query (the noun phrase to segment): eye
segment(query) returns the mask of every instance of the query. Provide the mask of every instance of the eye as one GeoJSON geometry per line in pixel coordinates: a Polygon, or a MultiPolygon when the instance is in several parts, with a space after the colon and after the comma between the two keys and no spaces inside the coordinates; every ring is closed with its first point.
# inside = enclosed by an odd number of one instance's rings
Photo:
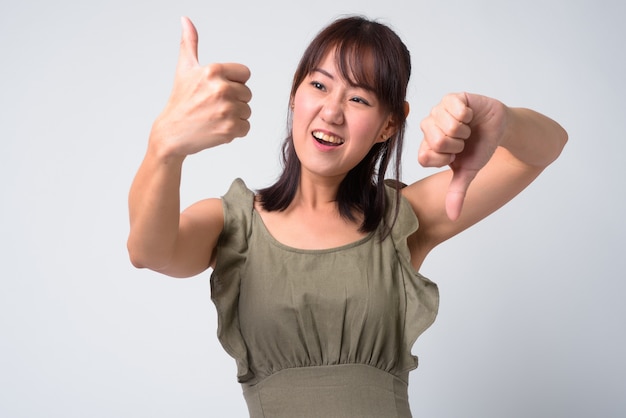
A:
{"type": "Polygon", "coordinates": [[[370,106],[370,102],[365,99],[361,97],[357,96],[353,97],[349,100],[357,103],[361,103],[367,106],[370,106]]]}
{"type": "Polygon", "coordinates": [[[319,90],[325,91],[326,90],[325,86],[321,83],[317,81],[313,81],[309,84],[315,88],[319,90]]]}

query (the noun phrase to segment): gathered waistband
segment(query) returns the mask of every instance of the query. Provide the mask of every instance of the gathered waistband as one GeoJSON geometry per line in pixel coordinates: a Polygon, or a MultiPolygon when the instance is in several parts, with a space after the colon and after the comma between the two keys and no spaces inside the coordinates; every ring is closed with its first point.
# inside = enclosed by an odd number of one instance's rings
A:
{"type": "Polygon", "coordinates": [[[320,417],[337,418],[365,418],[369,417],[402,418],[411,417],[408,401],[408,386],[407,381],[389,373],[371,366],[356,364],[302,367],[285,369],[275,373],[255,385],[242,385],[251,418],[316,418],[320,417]]]}

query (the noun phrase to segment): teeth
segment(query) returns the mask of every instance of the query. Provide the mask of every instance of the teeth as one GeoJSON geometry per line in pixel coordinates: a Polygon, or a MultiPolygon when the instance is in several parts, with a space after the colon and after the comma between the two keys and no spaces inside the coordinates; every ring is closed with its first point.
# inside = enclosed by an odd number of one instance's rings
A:
{"type": "Polygon", "coordinates": [[[322,132],[316,131],[312,133],[314,134],[313,135],[316,139],[321,140],[328,143],[337,144],[339,145],[344,143],[344,139],[342,138],[331,135],[326,134],[322,132]]]}

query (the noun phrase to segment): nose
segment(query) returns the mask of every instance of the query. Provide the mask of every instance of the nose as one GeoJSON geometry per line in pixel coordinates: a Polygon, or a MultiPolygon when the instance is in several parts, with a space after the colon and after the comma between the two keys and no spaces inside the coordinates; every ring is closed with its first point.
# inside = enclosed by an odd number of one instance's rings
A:
{"type": "Polygon", "coordinates": [[[342,100],[340,97],[333,97],[331,96],[326,99],[323,104],[323,108],[321,110],[321,117],[324,122],[335,125],[340,125],[344,123],[344,112],[342,100]]]}

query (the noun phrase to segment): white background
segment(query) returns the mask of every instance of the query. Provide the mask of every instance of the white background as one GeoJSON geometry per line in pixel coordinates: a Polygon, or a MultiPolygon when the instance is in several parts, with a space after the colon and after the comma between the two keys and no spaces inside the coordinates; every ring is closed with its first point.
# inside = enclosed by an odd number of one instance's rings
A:
{"type": "Polygon", "coordinates": [[[132,268],[126,254],[128,188],[143,155],[151,124],[169,95],[178,50],[181,14],[190,16],[200,30],[200,62],[231,61],[246,63],[252,70],[252,130],[246,139],[187,159],[181,195],[185,206],[203,197],[223,195],[234,177],[243,177],[252,189],[269,185],[278,171],[278,150],[283,137],[291,75],[304,48],[317,31],[342,13],[362,13],[392,25],[411,49],[414,67],[409,96],[412,107],[404,163],[404,181],[411,181],[433,172],[415,163],[420,121],[445,92],[464,90],[494,96],[511,105],[535,108],[558,120],[570,133],[570,141],[561,157],[535,184],[497,214],[434,251],[421,272],[439,284],[442,298],[439,318],[413,347],[421,366],[411,375],[410,396],[414,416],[451,418],[626,417],[626,339],[625,170],[625,7],[623,1],[574,0],[478,1],[322,0],[304,3],[292,1],[131,1],[27,0],[0,4],[0,215],[1,263],[0,312],[0,417],[245,417],[247,412],[235,374],[235,362],[223,352],[216,338],[216,314],[209,295],[208,273],[183,281],[132,268]]]}

